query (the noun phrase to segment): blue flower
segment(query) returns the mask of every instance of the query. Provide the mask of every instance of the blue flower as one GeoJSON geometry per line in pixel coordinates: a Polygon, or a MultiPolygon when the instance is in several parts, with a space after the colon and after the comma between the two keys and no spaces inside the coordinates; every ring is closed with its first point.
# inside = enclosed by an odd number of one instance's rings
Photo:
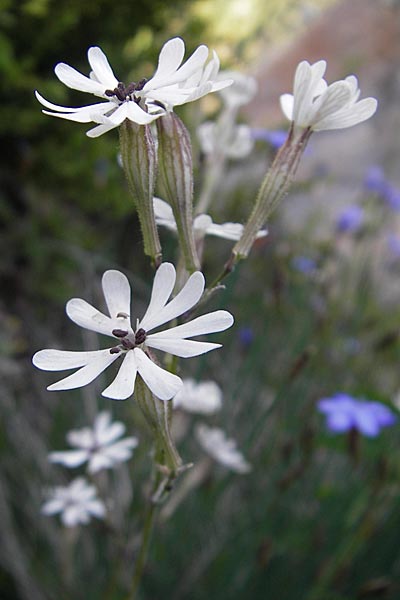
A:
{"type": "Polygon", "coordinates": [[[251,327],[245,326],[241,328],[240,327],[238,334],[239,341],[242,346],[246,348],[248,348],[252,343],[254,339],[254,333],[251,327]]]}
{"type": "Polygon", "coordinates": [[[383,169],[378,166],[372,166],[367,171],[364,181],[364,185],[368,190],[377,194],[386,202],[388,206],[397,211],[400,211],[400,190],[391,183],[385,176],[383,169]]]}
{"type": "Polygon", "coordinates": [[[368,437],[376,437],[380,432],[381,428],[393,425],[396,421],[396,417],[392,411],[382,403],[364,400],[360,400],[343,393],[338,393],[330,397],[321,399],[318,403],[318,411],[326,415],[326,424],[328,429],[335,433],[343,433],[351,430],[355,430],[368,437]]]}
{"type": "Polygon", "coordinates": [[[265,141],[271,145],[272,147],[277,149],[281,147],[287,139],[288,133],[286,130],[271,130],[259,128],[252,128],[251,133],[253,139],[257,141],[258,140],[265,141]]]}
{"type": "Polygon", "coordinates": [[[356,232],[363,225],[364,219],[364,212],[363,208],[358,205],[350,205],[343,210],[339,215],[336,222],[336,226],[339,231],[346,232],[356,232]]]}
{"type": "Polygon", "coordinates": [[[291,264],[294,269],[302,273],[307,274],[313,272],[316,268],[316,262],[312,258],[304,256],[295,256],[292,260],[291,264]]]}

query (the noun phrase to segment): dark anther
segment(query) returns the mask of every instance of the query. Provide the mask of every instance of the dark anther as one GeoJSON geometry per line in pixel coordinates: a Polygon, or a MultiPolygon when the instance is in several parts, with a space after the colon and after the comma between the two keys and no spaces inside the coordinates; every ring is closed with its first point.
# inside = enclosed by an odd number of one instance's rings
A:
{"type": "Polygon", "coordinates": [[[141,329],[138,330],[135,335],[135,343],[136,345],[140,345],[144,342],[146,338],[146,334],[145,330],[141,328],[141,329]]]}
{"type": "Polygon", "coordinates": [[[125,338],[121,340],[121,344],[126,350],[130,350],[134,348],[135,348],[135,343],[130,340],[128,339],[130,338],[125,338]]]}
{"type": "Polygon", "coordinates": [[[118,318],[129,318],[130,315],[126,313],[122,312],[120,312],[115,316],[118,318]]]}
{"type": "Polygon", "coordinates": [[[129,332],[121,329],[115,329],[113,330],[112,331],[112,335],[113,335],[118,338],[123,338],[127,336],[129,332]]]}
{"type": "Polygon", "coordinates": [[[158,106],[165,110],[166,110],[166,109],[165,105],[161,102],[157,100],[153,100],[152,103],[153,104],[158,106]]]}
{"type": "Polygon", "coordinates": [[[121,350],[117,347],[114,347],[109,350],[110,354],[118,354],[120,351],[121,350]]]}
{"type": "Polygon", "coordinates": [[[146,83],[147,83],[147,79],[146,78],[142,78],[135,86],[134,91],[138,91],[142,90],[146,83]]]}

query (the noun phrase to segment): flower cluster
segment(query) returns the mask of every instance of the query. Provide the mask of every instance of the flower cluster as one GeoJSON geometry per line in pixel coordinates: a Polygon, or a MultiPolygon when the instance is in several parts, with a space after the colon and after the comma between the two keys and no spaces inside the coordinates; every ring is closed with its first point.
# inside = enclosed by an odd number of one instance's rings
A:
{"type": "Polygon", "coordinates": [[[97,492],[95,486],[89,484],[84,478],[80,477],[72,481],[69,485],[64,487],[60,486],[48,491],[48,499],[42,507],[42,514],[47,515],[61,514],[61,520],[63,524],[68,527],[73,527],[82,524],[87,524],[93,516],[101,519],[105,517],[106,512],[106,508],[104,504],[97,496],[97,492]]]}

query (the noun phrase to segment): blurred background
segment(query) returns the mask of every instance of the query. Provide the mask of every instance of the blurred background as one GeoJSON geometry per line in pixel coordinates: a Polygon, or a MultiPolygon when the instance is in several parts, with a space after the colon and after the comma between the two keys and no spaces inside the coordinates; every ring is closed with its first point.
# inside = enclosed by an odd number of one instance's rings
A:
{"type": "MultiPolygon", "coordinates": [[[[142,1],[2,0],[0,7],[0,129],[2,156],[0,167],[0,440],[2,456],[0,472],[0,600],[118,600],[126,596],[137,546],[147,489],[150,440],[132,399],[117,404],[99,395],[110,374],[81,390],[49,394],[44,388],[56,378],[32,369],[30,356],[40,348],[91,349],[103,346],[96,336],[68,323],[64,302],[77,295],[101,308],[100,276],[108,268],[121,268],[131,280],[137,315],[143,314],[151,289],[152,271],[143,254],[138,220],[118,161],[118,135],[115,130],[95,140],[85,137],[87,126],[43,116],[33,90],[59,105],[80,106],[91,100],[63,86],[54,75],[54,65],[63,61],[87,74],[87,47],[98,44],[106,53],[115,73],[125,82],[152,75],[162,43],[178,34],[186,41],[187,57],[201,42],[218,51],[223,68],[255,76],[259,92],[239,117],[254,130],[255,145],[249,157],[228,161],[209,210],[215,222],[246,221],[260,183],[288,126],[279,109],[279,94],[291,91],[294,72],[299,61],[326,58],[328,83],[356,72],[363,95],[379,99],[379,111],[371,120],[350,130],[314,134],[301,164],[294,187],[272,218],[267,239],[257,241],[249,260],[240,265],[208,307],[229,309],[236,317],[235,328],[219,336],[224,350],[182,365],[182,376],[216,380],[224,392],[223,409],[207,421],[234,437],[253,469],[247,476],[233,473],[216,464],[186,496],[183,481],[178,483],[183,502],[165,511],[157,526],[141,592],[141,599],[192,599],[351,600],[400,597],[400,482],[399,425],[384,430],[376,439],[361,438],[356,461],[347,435],[333,435],[316,409],[317,400],[340,392],[384,403],[397,413],[400,406],[400,219],[400,6],[397,0],[208,0],[142,1]],[[64,528],[57,519],[39,514],[46,488],[68,483],[74,475],[47,461],[49,451],[66,448],[65,432],[91,423],[98,410],[109,410],[141,441],[132,461],[96,481],[113,505],[111,523],[95,522],[76,530],[64,528]]],[[[198,123],[217,117],[222,104],[216,93],[178,111],[193,135],[196,192],[200,191],[206,166],[195,134],[198,123]]],[[[202,451],[192,434],[197,418],[177,415],[178,449],[186,462],[201,460],[202,451]]],[[[204,272],[210,282],[229,255],[229,242],[212,238],[205,247],[204,272]]],[[[165,259],[175,261],[176,242],[168,232],[161,231],[165,259]]]]}

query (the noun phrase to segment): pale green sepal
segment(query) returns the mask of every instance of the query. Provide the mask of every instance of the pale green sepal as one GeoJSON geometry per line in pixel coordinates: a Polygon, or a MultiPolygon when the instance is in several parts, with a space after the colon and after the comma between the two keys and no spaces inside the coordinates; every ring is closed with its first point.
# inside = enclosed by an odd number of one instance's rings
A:
{"type": "Polygon", "coordinates": [[[127,119],[119,127],[122,163],[137,210],[142,232],[145,254],[150,256],[156,268],[162,263],[161,245],[155,220],[153,203],[156,168],[156,154],[155,143],[149,125],[139,125],[127,119]]]}

